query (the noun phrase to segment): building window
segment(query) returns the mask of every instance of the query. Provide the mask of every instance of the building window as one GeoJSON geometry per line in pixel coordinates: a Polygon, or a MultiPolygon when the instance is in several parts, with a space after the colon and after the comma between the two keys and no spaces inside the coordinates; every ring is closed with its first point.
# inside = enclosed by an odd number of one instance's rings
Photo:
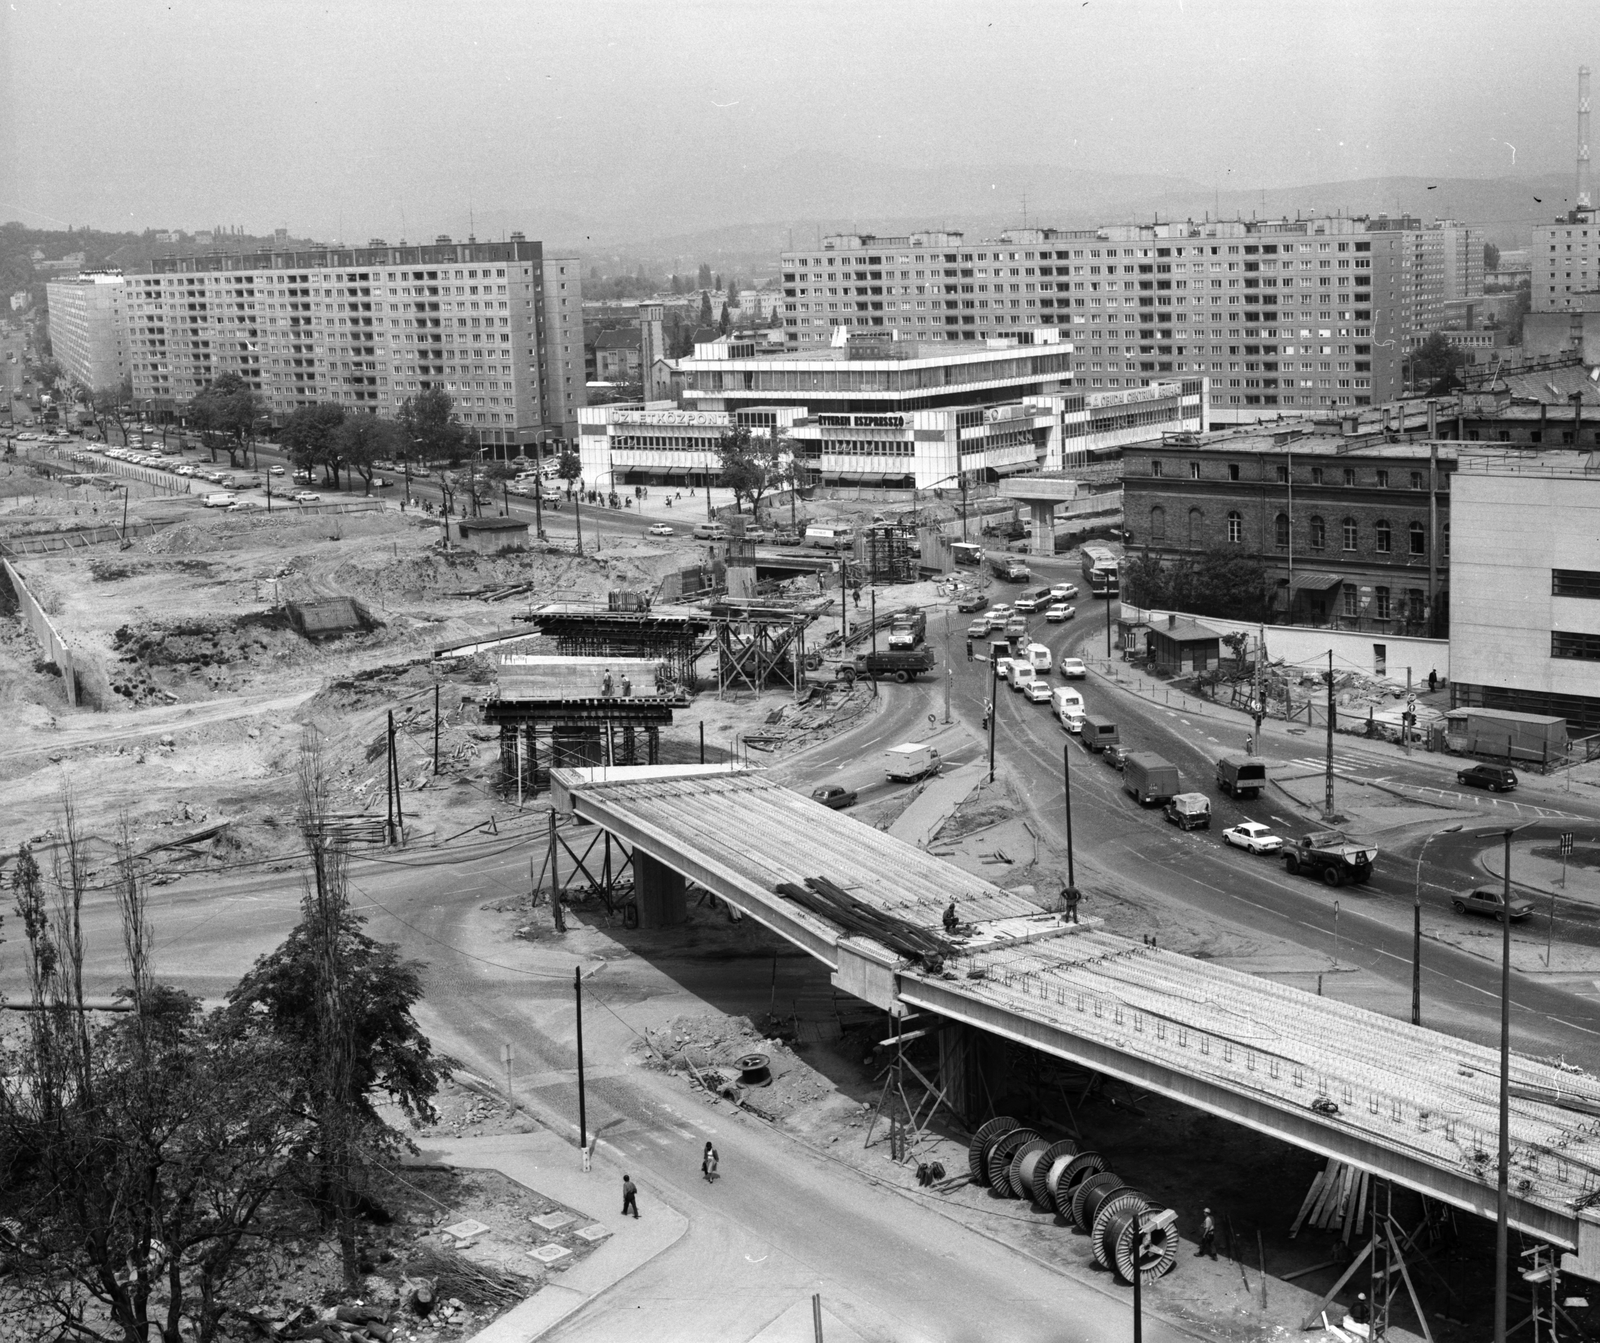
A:
{"type": "Polygon", "coordinates": [[[1189,461],[1189,473],[1191,479],[1200,479],[1201,476],[1200,461],[1189,461]]]}
{"type": "Polygon", "coordinates": [[[1555,596],[1600,599],[1600,572],[1562,569],[1553,569],[1551,593],[1555,596]]]}
{"type": "Polygon", "coordinates": [[[1314,550],[1323,550],[1326,546],[1326,529],[1325,520],[1320,516],[1314,515],[1309,519],[1310,537],[1310,547],[1314,550]]]}
{"type": "Polygon", "coordinates": [[[1343,471],[1343,482],[1346,487],[1354,487],[1356,483],[1356,471],[1352,468],[1345,468],[1343,471]]]}
{"type": "Polygon", "coordinates": [[[1150,463],[1150,475],[1155,478],[1161,478],[1163,463],[1159,460],[1153,458],[1150,463]]]}
{"type": "Polygon", "coordinates": [[[1413,521],[1409,527],[1409,554],[1418,556],[1425,555],[1427,551],[1427,540],[1425,526],[1419,521],[1413,521]]]}
{"type": "Polygon", "coordinates": [[[1311,471],[1311,482],[1313,485],[1320,486],[1324,483],[1324,475],[1323,468],[1319,467],[1314,467],[1311,471]]]}
{"type": "Polygon", "coordinates": [[[1275,470],[1276,479],[1278,483],[1287,483],[1289,479],[1288,467],[1285,465],[1278,465],[1275,470]]]}
{"type": "Polygon", "coordinates": [[[1240,478],[1240,466],[1236,463],[1230,463],[1228,466],[1228,480],[1237,482],[1240,478]]]}
{"type": "Polygon", "coordinates": [[[1407,607],[1406,615],[1408,620],[1414,623],[1420,623],[1424,620],[1426,607],[1425,596],[1422,590],[1413,588],[1408,590],[1406,595],[1407,607]]]}
{"type": "Polygon", "coordinates": [[[1343,587],[1343,614],[1348,617],[1356,617],[1359,613],[1359,595],[1358,590],[1354,585],[1346,583],[1343,587]]]}
{"type": "Polygon", "coordinates": [[[1242,528],[1242,515],[1237,511],[1230,511],[1227,516],[1227,534],[1229,543],[1239,544],[1243,541],[1242,528]]]}
{"type": "Polygon", "coordinates": [[[1390,588],[1383,586],[1376,586],[1374,590],[1374,601],[1375,615],[1380,619],[1388,619],[1390,615],[1390,588]]]}
{"type": "Polygon", "coordinates": [[[1386,488],[1389,486],[1389,472],[1386,470],[1380,470],[1376,472],[1378,488],[1386,488]]]}
{"type": "Polygon", "coordinates": [[[1348,517],[1342,520],[1342,548],[1346,551],[1355,551],[1358,546],[1358,533],[1356,520],[1348,517]]]}
{"type": "Polygon", "coordinates": [[[1197,508],[1191,508],[1188,513],[1188,544],[1191,549],[1199,549],[1202,543],[1203,511],[1197,508]]]}
{"type": "Polygon", "coordinates": [[[1152,542],[1159,545],[1166,542],[1165,508],[1160,506],[1154,506],[1150,512],[1150,533],[1152,542]]]}
{"type": "Polygon", "coordinates": [[[1274,527],[1276,546],[1281,549],[1287,549],[1290,542],[1290,525],[1288,516],[1283,513],[1276,514],[1274,527]]]}
{"type": "MultiPolygon", "coordinates": [[[[1392,549],[1392,534],[1390,524],[1385,520],[1378,520],[1375,525],[1375,550],[1381,554],[1389,554],[1392,549]]],[[[1346,549],[1354,548],[1347,544],[1346,549]]]]}
{"type": "Polygon", "coordinates": [[[1600,661],[1600,634],[1551,631],[1551,657],[1558,658],[1600,661]]]}
{"type": "Polygon", "coordinates": [[[1423,488],[1423,477],[1421,472],[1410,472],[1410,488],[1414,490],[1419,490],[1423,488]]]}

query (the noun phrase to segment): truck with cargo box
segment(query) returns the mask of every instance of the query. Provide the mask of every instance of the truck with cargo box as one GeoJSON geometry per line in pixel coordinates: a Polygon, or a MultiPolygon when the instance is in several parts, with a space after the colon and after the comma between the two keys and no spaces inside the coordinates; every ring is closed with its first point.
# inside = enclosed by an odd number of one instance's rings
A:
{"type": "Polygon", "coordinates": [[[907,611],[895,616],[892,622],[888,642],[890,650],[904,650],[913,649],[925,640],[927,619],[925,611],[907,611]]]}
{"type": "Polygon", "coordinates": [[[885,749],[886,777],[890,782],[909,782],[938,774],[943,767],[938,750],[930,745],[917,743],[903,743],[885,749]]]}
{"type": "Polygon", "coordinates": [[[1089,750],[1098,753],[1112,746],[1120,744],[1120,734],[1116,723],[1098,714],[1086,714],[1081,731],[1082,744],[1089,750]]]}
{"type": "Polygon", "coordinates": [[[1197,792],[1178,793],[1165,805],[1164,814],[1167,820],[1185,831],[1193,829],[1210,827],[1211,809],[1209,798],[1203,793],[1197,792]]]}
{"type": "Polygon", "coordinates": [[[1254,798],[1259,796],[1267,781],[1265,764],[1259,759],[1240,756],[1226,756],[1217,761],[1216,776],[1219,787],[1230,796],[1236,798],[1254,798]]]}
{"type": "Polygon", "coordinates": [[[1347,883],[1364,883],[1370,879],[1378,851],[1375,847],[1359,845],[1338,829],[1312,832],[1290,842],[1284,849],[1285,868],[1290,875],[1303,874],[1319,878],[1327,885],[1336,887],[1347,883]]]}
{"type": "Polygon", "coordinates": [[[848,682],[861,678],[881,678],[890,677],[901,683],[909,682],[919,675],[932,669],[935,663],[931,649],[925,645],[909,650],[887,650],[863,653],[841,664],[836,677],[848,682]]]}
{"type": "Polygon", "coordinates": [[[1143,806],[1153,804],[1165,804],[1182,791],[1177,767],[1153,752],[1133,752],[1127,756],[1123,772],[1123,788],[1143,806]]]}
{"type": "Polygon", "coordinates": [[[1567,721],[1563,718],[1486,708],[1466,707],[1448,710],[1445,722],[1445,745],[1451,752],[1506,761],[1513,760],[1544,763],[1565,760],[1568,740],[1567,721]]]}

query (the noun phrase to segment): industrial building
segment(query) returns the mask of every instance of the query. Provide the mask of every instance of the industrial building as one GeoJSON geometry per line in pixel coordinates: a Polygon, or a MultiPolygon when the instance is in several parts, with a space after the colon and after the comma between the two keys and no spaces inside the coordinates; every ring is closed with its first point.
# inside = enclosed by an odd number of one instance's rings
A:
{"type": "Polygon", "coordinates": [[[52,352],[68,378],[92,390],[117,387],[129,374],[124,295],[127,287],[120,271],[81,271],[76,279],[51,281],[47,285],[48,320],[52,352]]]}
{"type": "Polygon", "coordinates": [[[385,416],[396,415],[407,397],[437,387],[454,398],[458,418],[486,451],[503,456],[544,437],[572,437],[584,398],[581,273],[577,257],[546,255],[543,244],[514,233],[505,243],[455,242],[444,236],[427,246],[385,245],[157,259],[149,271],[128,275],[124,304],[134,399],[154,415],[177,414],[196,393],[222,373],[235,373],[259,394],[278,423],[298,407],[327,401],[385,416]]]}
{"type": "Polygon", "coordinates": [[[679,406],[598,406],[581,411],[580,451],[586,481],[609,479],[626,484],[716,480],[718,438],[735,425],[784,431],[807,483],[927,489],[1084,465],[1126,443],[1205,427],[1205,379],[1165,379],[1115,392],[1086,393],[1073,382],[1071,349],[1055,327],[1040,327],[978,347],[871,335],[823,346],[759,354],[753,344],[725,341],[702,344],[674,367],[679,406]]]}
{"type": "Polygon", "coordinates": [[[1572,209],[1554,221],[1532,229],[1530,249],[1531,281],[1531,311],[1536,314],[1595,308],[1600,284],[1600,224],[1591,182],[1590,134],[1590,68],[1582,65],[1578,73],[1576,181],[1572,209]]]}
{"type": "Polygon", "coordinates": [[[1600,733],[1600,495],[1600,461],[1593,452],[1526,452],[1487,448],[1463,451],[1452,487],[1454,519],[1460,535],[1473,538],[1450,558],[1452,704],[1562,717],[1574,732],[1600,733]]]}

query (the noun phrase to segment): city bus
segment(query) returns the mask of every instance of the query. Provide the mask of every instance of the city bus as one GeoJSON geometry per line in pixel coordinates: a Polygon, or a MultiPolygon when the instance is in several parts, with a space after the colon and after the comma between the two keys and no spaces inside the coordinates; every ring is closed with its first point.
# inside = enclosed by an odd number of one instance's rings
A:
{"type": "Polygon", "coordinates": [[[1087,544],[1081,548],[1084,583],[1094,598],[1111,598],[1120,596],[1118,559],[1106,546],[1087,544]]]}

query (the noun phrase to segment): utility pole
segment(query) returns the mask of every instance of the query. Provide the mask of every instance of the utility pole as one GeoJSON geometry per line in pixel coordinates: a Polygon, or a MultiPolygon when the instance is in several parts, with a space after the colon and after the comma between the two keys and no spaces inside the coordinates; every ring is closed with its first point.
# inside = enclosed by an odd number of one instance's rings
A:
{"type": "Polygon", "coordinates": [[[1265,653],[1264,621],[1258,625],[1258,645],[1254,665],[1252,701],[1250,706],[1254,724],[1254,732],[1252,740],[1252,754],[1259,754],[1261,749],[1260,736],[1264,715],[1263,680],[1265,653]]]}
{"type": "Polygon", "coordinates": [[[998,709],[996,668],[997,664],[996,645],[991,641],[990,649],[991,683],[988,704],[988,744],[989,782],[993,784],[995,776],[995,753],[997,714],[998,709]]]}
{"type": "Polygon", "coordinates": [[[1068,887],[1075,887],[1074,856],[1072,818],[1070,755],[1071,749],[1069,741],[1063,741],[1063,782],[1067,845],[1068,887]]]}
{"type": "Polygon", "coordinates": [[[1505,1343],[1507,1316],[1507,1270],[1509,1143],[1509,1034],[1510,1030],[1511,886],[1511,843],[1513,828],[1507,828],[1503,834],[1502,940],[1499,1103],[1496,1243],[1494,1315],[1494,1343],[1505,1343]]]}
{"type": "Polygon", "coordinates": [[[582,1168],[586,1173],[590,1166],[587,1140],[585,1083],[583,1047],[581,967],[575,965],[574,974],[575,1008],[580,1149],[582,1154],[582,1168]]]}
{"type": "Polygon", "coordinates": [[[395,735],[393,711],[389,710],[387,721],[386,780],[386,819],[389,841],[393,845],[396,841],[395,814],[396,810],[394,761],[395,735]]]}
{"type": "MultiPolygon", "coordinates": [[[[1106,656],[1109,663],[1112,655],[1112,623],[1111,610],[1112,594],[1108,591],[1106,595],[1106,656]]],[[[1120,570],[1119,568],[1118,581],[1118,599],[1120,603],[1120,570]]]]}
{"type": "Polygon", "coordinates": [[[947,609],[945,616],[944,643],[946,674],[943,679],[944,703],[943,722],[946,726],[951,723],[950,706],[950,696],[951,682],[953,678],[953,667],[950,651],[950,613],[947,609]]]}
{"type": "Polygon", "coordinates": [[[1325,764],[1325,821],[1332,823],[1335,815],[1333,760],[1334,756],[1334,728],[1336,711],[1334,693],[1333,650],[1328,652],[1326,749],[1325,764]]]}
{"type": "Polygon", "coordinates": [[[1408,666],[1406,670],[1406,708],[1402,714],[1402,742],[1404,754],[1410,755],[1411,750],[1411,727],[1414,714],[1415,698],[1412,685],[1412,668],[1408,666]]]}
{"type": "Polygon", "coordinates": [[[576,549],[579,556],[583,555],[583,547],[581,531],[581,491],[574,491],[572,496],[574,508],[574,516],[576,528],[576,549]]]}

